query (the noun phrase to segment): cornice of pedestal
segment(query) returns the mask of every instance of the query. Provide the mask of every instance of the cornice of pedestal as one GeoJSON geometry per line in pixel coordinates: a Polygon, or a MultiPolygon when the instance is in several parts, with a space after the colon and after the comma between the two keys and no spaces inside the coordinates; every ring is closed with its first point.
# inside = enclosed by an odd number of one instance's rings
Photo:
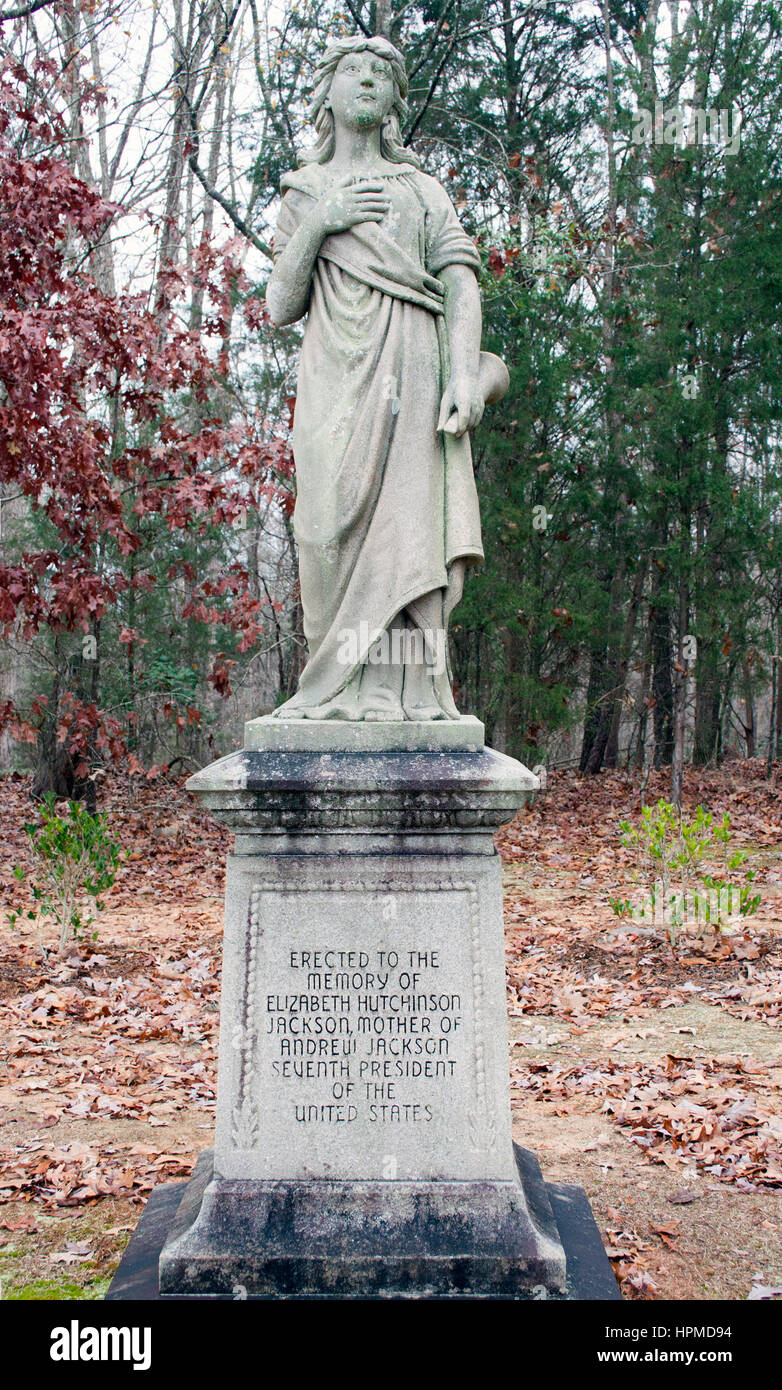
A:
{"type": "Polygon", "coordinates": [[[393,832],[451,829],[495,829],[511,820],[518,809],[531,800],[539,786],[538,778],[518,761],[483,746],[472,751],[317,752],[282,749],[243,749],[224,757],[191,777],[186,785],[218,819],[237,832],[268,831],[369,829],[393,832]]]}

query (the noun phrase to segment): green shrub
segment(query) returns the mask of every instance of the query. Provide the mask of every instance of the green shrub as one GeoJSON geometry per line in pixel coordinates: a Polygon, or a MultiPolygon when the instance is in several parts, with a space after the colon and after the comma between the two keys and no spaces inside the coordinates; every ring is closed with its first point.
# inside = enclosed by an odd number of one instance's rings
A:
{"type": "Polygon", "coordinates": [[[739,849],[729,854],[730,817],[727,812],[717,824],[712,813],[699,806],[689,821],[673,804],[659,800],[655,806],[643,808],[640,827],[633,827],[626,820],[619,823],[623,845],[637,850],[639,878],[647,885],[648,897],[642,906],[633,906],[628,899],[610,898],[610,904],[616,915],[642,919],[656,925],[661,924],[672,945],[680,930],[694,921],[697,925],[708,924],[716,934],[725,929],[731,917],[753,915],[763,899],[751,889],[756,873],[748,868],[737,881],[735,875],[747,858],[747,852],[739,849]],[[722,856],[723,869],[721,875],[704,872],[703,861],[716,853],[722,856]]]}
{"type": "MultiPolygon", "coordinates": [[[[109,835],[106,815],[93,815],[75,802],[69,802],[67,815],[57,814],[55,794],[49,793],[42,804],[39,823],[24,825],[34,863],[30,884],[36,910],[29,910],[26,915],[33,921],[42,917],[54,920],[59,930],[59,951],[63,952],[70,937],[79,938],[93,921],[92,909],[99,911],[105,906],[100,897],[114,882],[122,846],[109,835]]],[[[23,867],[16,866],[12,872],[21,883],[29,876],[23,867]]],[[[7,913],[10,924],[14,927],[22,913],[7,913]]]]}

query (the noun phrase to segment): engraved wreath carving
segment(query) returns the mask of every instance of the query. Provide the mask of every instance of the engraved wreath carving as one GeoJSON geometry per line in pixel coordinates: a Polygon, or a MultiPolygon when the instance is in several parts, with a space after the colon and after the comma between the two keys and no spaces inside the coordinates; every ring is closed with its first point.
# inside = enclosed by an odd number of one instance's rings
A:
{"type": "Polygon", "coordinates": [[[261,924],[259,896],[254,890],[250,898],[245,947],[245,990],[243,1005],[240,1040],[239,1083],[239,1100],[232,1113],[232,1140],[235,1148],[248,1150],[255,1147],[259,1139],[257,1107],[253,1099],[257,1092],[257,1068],[255,1059],[257,1039],[255,1000],[256,992],[257,960],[258,947],[263,929],[261,924]]]}

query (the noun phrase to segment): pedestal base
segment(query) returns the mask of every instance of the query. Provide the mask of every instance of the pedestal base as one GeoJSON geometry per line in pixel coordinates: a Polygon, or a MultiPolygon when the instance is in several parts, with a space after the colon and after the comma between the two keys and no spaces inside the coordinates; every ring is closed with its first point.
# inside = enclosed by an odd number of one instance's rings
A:
{"type": "MultiPolygon", "coordinates": [[[[554,1214],[567,1262],[567,1278],[565,1294],[550,1292],[540,1286],[513,1295],[517,1301],[548,1299],[555,1301],[621,1301],[621,1295],[583,1188],[570,1184],[546,1183],[545,1192],[554,1214]]],[[[246,1298],[253,1300],[259,1296],[245,1293],[240,1286],[228,1293],[165,1294],[160,1291],[158,1265],[162,1249],[169,1239],[189,1184],[160,1184],[151,1194],[106,1295],[107,1301],[229,1301],[246,1298]]],[[[320,1299],[348,1299],[346,1294],[322,1294],[320,1299]]],[[[464,1294],[432,1296],[440,1300],[465,1298],[464,1294]]],[[[400,1298],[411,1299],[421,1297],[413,1288],[400,1298]]],[[[284,1296],[291,1301],[304,1296],[295,1291],[284,1296]]],[[[501,1295],[486,1295],[489,1299],[505,1297],[501,1295]]],[[[527,1157],[527,1151],[521,1150],[522,1159],[527,1157]]]]}
{"type": "Polygon", "coordinates": [[[236,835],[227,870],[218,1093],[214,1156],[201,1158],[160,1256],[160,1290],[164,1295],[242,1297],[540,1297],[565,1293],[565,1254],[537,1163],[512,1145],[508,1077],[501,873],[492,835],[534,791],[537,779],[517,762],[476,745],[475,721],[454,721],[457,748],[396,747],[400,731],[390,725],[373,751],[358,751],[351,728],[290,727],[271,719],[252,732],[266,746],[246,749],[199,772],[187,785],[236,835]]]}
{"type": "Polygon", "coordinates": [[[561,1294],[565,1289],[565,1262],[556,1223],[536,1159],[517,1147],[518,1181],[416,1182],[331,1181],[264,1182],[215,1178],[211,1153],[203,1153],[184,1195],[159,1261],[161,1293],[189,1294],[216,1293],[261,1297],[324,1296],[350,1298],[414,1296],[529,1297],[538,1288],[561,1294]]]}

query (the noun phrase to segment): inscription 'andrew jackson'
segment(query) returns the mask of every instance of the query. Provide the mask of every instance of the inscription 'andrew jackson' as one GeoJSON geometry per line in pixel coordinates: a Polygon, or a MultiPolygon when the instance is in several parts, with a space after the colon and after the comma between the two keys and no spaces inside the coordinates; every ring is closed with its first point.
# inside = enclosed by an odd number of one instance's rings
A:
{"type": "Polygon", "coordinates": [[[436,1084],[458,1081],[462,1050],[454,1045],[464,1025],[462,994],[446,987],[441,950],[288,949],[285,956],[285,992],[266,992],[263,1002],[266,1062],[298,1124],[349,1125],[359,1120],[372,1125],[428,1124],[437,1118],[436,1084]],[[324,1083],[315,1099],[311,1082],[324,1083]]]}

